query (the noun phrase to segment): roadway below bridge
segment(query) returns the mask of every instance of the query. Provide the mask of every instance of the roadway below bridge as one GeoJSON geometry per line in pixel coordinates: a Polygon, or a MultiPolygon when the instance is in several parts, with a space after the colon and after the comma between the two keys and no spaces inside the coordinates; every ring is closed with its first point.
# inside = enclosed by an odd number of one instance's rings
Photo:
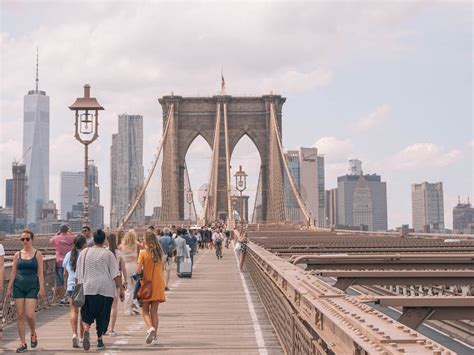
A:
{"type": "MultiPolygon", "coordinates": [[[[232,248],[224,249],[222,259],[217,260],[213,250],[200,249],[195,260],[195,266],[192,278],[178,278],[172,270],[171,289],[167,294],[167,301],[159,306],[158,345],[145,345],[145,326],[141,315],[124,316],[121,303],[116,328],[117,337],[104,336],[107,353],[140,354],[158,351],[163,354],[266,354],[279,355],[283,353],[279,342],[248,273],[239,273],[236,257],[232,248]]],[[[37,313],[39,345],[37,349],[29,352],[45,355],[52,354],[66,354],[83,353],[84,349],[72,349],[72,334],[69,322],[69,307],[54,306],[37,313]]],[[[15,324],[11,324],[4,331],[4,338],[1,343],[0,352],[11,353],[18,347],[19,342],[15,324]]],[[[95,352],[95,330],[91,328],[91,348],[89,352],[95,352]]]]}

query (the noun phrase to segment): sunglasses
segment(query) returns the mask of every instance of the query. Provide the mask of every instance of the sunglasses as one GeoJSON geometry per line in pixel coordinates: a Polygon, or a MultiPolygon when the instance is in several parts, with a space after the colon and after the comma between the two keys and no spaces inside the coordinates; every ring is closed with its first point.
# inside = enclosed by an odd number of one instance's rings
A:
{"type": "Polygon", "coordinates": [[[23,242],[25,241],[29,241],[32,239],[30,238],[21,238],[19,239],[23,242]]]}

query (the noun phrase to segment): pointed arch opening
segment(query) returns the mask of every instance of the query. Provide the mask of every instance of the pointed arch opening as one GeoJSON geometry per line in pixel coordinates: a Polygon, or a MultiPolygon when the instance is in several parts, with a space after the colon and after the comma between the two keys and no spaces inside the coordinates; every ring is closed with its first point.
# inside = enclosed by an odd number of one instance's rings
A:
{"type": "Polygon", "coordinates": [[[247,134],[243,134],[234,147],[231,156],[231,181],[233,201],[233,213],[236,220],[241,220],[242,216],[245,221],[250,222],[255,219],[254,213],[258,213],[259,207],[258,202],[262,200],[261,193],[258,188],[261,168],[261,157],[256,145],[253,141],[247,134]],[[242,189],[243,185],[238,189],[235,176],[236,172],[241,168],[247,174],[245,190],[242,191],[242,198],[239,189],[242,189]]]}
{"type": "Polygon", "coordinates": [[[195,213],[199,217],[202,213],[207,187],[212,156],[212,150],[209,144],[202,135],[198,134],[192,141],[187,150],[185,156],[185,160],[187,172],[185,170],[185,180],[186,180],[186,172],[189,177],[189,183],[192,193],[192,201],[194,208],[191,204],[191,195],[187,190],[186,181],[185,181],[184,202],[184,213],[185,221],[190,219],[193,222],[195,222],[195,213]]]}

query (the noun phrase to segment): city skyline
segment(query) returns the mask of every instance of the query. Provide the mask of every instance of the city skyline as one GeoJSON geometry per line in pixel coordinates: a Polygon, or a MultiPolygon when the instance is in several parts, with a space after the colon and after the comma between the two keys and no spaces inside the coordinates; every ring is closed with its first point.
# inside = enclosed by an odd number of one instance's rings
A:
{"type": "MultiPolygon", "coordinates": [[[[73,138],[73,117],[66,107],[81,93],[82,84],[89,83],[106,109],[100,116],[99,140],[91,146],[90,158],[95,160],[101,172],[99,185],[103,187],[106,222],[109,215],[109,159],[110,133],[115,130],[118,113],[133,112],[144,116],[144,164],[147,169],[161,134],[161,109],[156,98],[171,91],[181,95],[211,95],[219,90],[222,64],[228,95],[263,94],[272,90],[288,97],[283,112],[283,143],[285,147],[315,146],[326,158],[326,190],[336,187],[338,176],[346,173],[347,159],[356,158],[363,160],[366,172],[381,174],[387,184],[389,229],[411,221],[410,185],[418,181],[443,181],[445,197],[445,225],[452,227],[452,207],[456,205],[458,195],[473,197],[472,158],[473,152],[471,92],[472,88],[472,31],[471,4],[462,3],[410,4],[382,4],[366,6],[363,10],[354,5],[309,5],[304,9],[297,5],[277,4],[274,9],[258,3],[253,14],[247,14],[243,5],[216,6],[213,16],[200,6],[145,4],[141,6],[99,4],[71,5],[79,14],[89,11],[104,21],[83,22],[81,15],[66,23],[62,14],[72,10],[63,4],[50,3],[45,5],[5,3],[2,15],[2,40],[1,129],[0,153],[2,157],[0,198],[4,201],[5,179],[11,178],[11,162],[21,157],[22,97],[33,86],[36,48],[40,47],[41,85],[51,96],[51,135],[50,199],[59,202],[59,175],[62,170],[81,171],[82,160],[70,158],[83,156],[81,147],[73,138]],[[167,16],[182,9],[184,18],[192,19],[193,31],[186,27],[173,32],[182,47],[169,46],[167,36],[155,38],[151,35],[166,30],[167,16]],[[248,29],[244,30],[237,19],[245,13],[248,17],[248,29]],[[123,23],[124,13],[130,17],[122,32],[116,24],[123,23]],[[220,25],[223,17],[228,19],[218,34],[213,27],[220,25]],[[210,48],[208,43],[219,44],[220,53],[210,48]],[[218,21],[212,25],[207,24],[214,15],[218,21]],[[80,41],[92,36],[96,42],[80,41]],[[84,61],[78,53],[89,53],[84,61]],[[15,21],[21,15],[24,21],[15,21]]],[[[211,149],[198,141],[189,156],[195,161],[188,164],[191,178],[199,186],[206,181],[208,167],[205,161],[211,149]]],[[[257,181],[259,162],[254,146],[236,148],[238,158],[231,166],[241,165],[257,181]]],[[[150,192],[147,214],[161,200],[150,192]]],[[[157,181],[153,189],[159,190],[157,181]]]]}

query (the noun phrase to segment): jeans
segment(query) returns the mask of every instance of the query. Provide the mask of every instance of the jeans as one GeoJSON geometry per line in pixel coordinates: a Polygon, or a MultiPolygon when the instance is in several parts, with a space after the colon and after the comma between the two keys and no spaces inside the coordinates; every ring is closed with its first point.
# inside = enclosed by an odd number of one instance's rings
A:
{"type": "Polygon", "coordinates": [[[135,299],[134,301],[134,290],[136,282],[132,277],[129,277],[127,287],[125,291],[124,308],[125,315],[126,314],[131,314],[133,309],[133,305],[137,306],[136,301],[135,299]]]}

